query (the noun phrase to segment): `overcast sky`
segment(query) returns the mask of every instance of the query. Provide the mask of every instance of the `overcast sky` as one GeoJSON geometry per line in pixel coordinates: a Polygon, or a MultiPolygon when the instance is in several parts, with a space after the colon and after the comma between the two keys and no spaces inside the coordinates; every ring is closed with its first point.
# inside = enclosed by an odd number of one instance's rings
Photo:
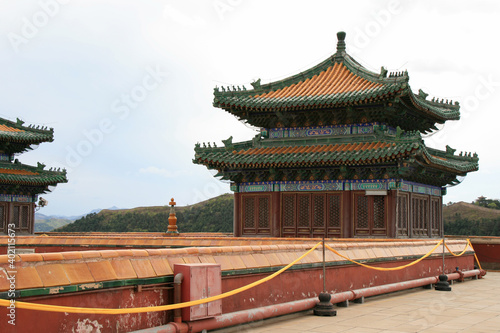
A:
{"type": "Polygon", "coordinates": [[[480,171],[469,174],[461,184],[449,189],[444,201],[471,201],[481,195],[498,199],[500,155],[498,149],[500,91],[499,48],[500,13],[498,1],[360,1],[154,0],[48,0],[14,1],[0,0],[0,117],[54,128],[56,139],[18,157],[22,163],[35,165],[41,161],[49,167],[68,168],[68,183],[58,185],[52,193],[44,196],[50,203],[39,213],[69,215],[84,214],[96,208],[166,205],[173,196],[179,205],[191,204],[229,191],[229,185],[216,180],[206,168],[192,163],[195,142],[209,141],[218,143],[232,135],[235,142],[251,139],[256,133],[224,111],[212,107],[213,89],[216,85],[247,85],[260,77],[264,83],[284,78],[316,65],[335,52],[337,31],[346,31],[347,52],[369,69],[378,72],[383,65],[390,71],[408,70],[413,91],[422,89],[433,97],[457,100],[461,105],[462,120],[447,123],[439,133],[425,140],[428,145],[443,150],[447,144],[459,151],[478,152],[480,171]]]}

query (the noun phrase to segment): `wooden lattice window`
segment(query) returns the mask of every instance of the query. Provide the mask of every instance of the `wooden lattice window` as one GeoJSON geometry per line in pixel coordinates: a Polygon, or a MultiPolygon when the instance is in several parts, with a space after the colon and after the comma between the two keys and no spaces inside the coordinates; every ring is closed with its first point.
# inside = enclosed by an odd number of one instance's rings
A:
{"type": "Polygon", "coordinates": [[[369,217],[368,206],[368,197],[364,196],[357,196],[356,209],[356,229],[368,229],[369,225],[369,220],[368,222],[369,217]]]}
{"type": "Polygon", "coordinates": [[[301,227],[309,227],[310,225],[310,195],[304,194],[306,195],[300,194],[298,196],[298,226],[301,227]]]}
{"type": "Polygon", "coordinates": [[[429,211],[428,198],[427,196],[417,195],[414,194],[412,198],[412,237],[429,237],[428,221],[429,211]]]}
{"type": "Polygon", "coordinates": [[[18,230],[29,231],[30,225],[30,208],[29,204],[25,204],[19,205],[20,204],[16,204],[12,206],[13,210],[12,211],[12,218],[11,223],[14,224],[14,229],[18,230]]]}
{"type": "Polygon", "coordinates": [[[286,237],[341,237],[341,222],[342,198],[340,193],[308,193],[301,192],[299,193],[287,193],[282,194],[282,235],[286,237]]]}
{"type": "Polygon", "coordinates": [[[259,197],[258,200],[258,218],[259,216],[258,225],[259,229],[268,228],[270,227],[270,199],[267,195],[263,197],[259,197]]]}
{"type": "Polygon", "coordinates": [[[328,195],[328,226],[332,228],[340,228],[341,224],[341,196],[339,195],[328,195]]]}
{"type": "Polygon", "coordinates": [[[20,219],[21,229],[28,229],[29,225],[29,207],[27,206],[21,206],[20,219]]]}
{"type": "Polygon", "coordinates": [[[246,229],[250,229],[255,228],[255,215],[254,217],[255,209],[255,198],[253,197],[243,197],[243,201],[244,217],[243,219],[244,223],[244,228],[246,229]]]}
{"type": "Polygon", "coordinates": [[[373,227],[377,229],[383,229],[385,226],[385,196],[374,196],[373,199],[373,227]]]}
{"type": "Polygon", "coordinates": [[[368,196],[358,193],[354,195],[355,235],[359,236],[376,235],[386,235],[386,225],[387,219],[386,204],[387,196],[374,196],[372,195],[368,196]]]}
{"type": "Polygon", "coordinates": [[[401,194],[397,196],[397,235],[400,236],[408,236],[408,195],[406,194],[401,194]]]}
{"type": "Polygon", "coordinates": [[[286,227],[293,227],[297,224],[295,218],[296,214],[295,195],[293,194],[284,194],[283,197],[283,225],[286,227]]]}
{"type": "Polygon", "coordinates": [[[268,235],[270,234],[271,216],[271,199],[270,195],[258,195],[251,194],[242,196],[242,223],[243,229],[242,234],[245,235],[261,234],[268,235]]]}
{"type": "Polygon", "coordinates": [[[312,205],[313,225],[315,227],[325,227],[325,195],[320,194],[322,195],[313,195],[312,198],[312,205]]]}

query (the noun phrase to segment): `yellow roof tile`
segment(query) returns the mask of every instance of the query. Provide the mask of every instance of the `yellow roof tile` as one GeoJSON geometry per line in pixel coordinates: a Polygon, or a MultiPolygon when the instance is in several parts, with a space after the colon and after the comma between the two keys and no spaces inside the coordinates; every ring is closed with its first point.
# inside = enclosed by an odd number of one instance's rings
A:
{"type": "Polygon", "coordinates": [[[43,283],[35,267],[30,266],[28,267],[17,267],[16,280],[16,288],[18,289],[39,288],[43,287],[43,283]]]}
{"type": "Polygon", "coordinates": [[[110,262],[111,261],[100,261],[98,262],[89,262],[87,263],[90,270],[95,281],[98,282],[112,280],[116,280],[117,276],[110,262]]]}
{"type": "Polygon", "coordinates": [[[169,275],[173,274],[173,270],[170,266],[169,263],[166,258],[150,258],[149,260],[156,274],[156,275],[160,276],[169,275]]]}
{"type": "Polygon", "coordinates": [[[95,282],[93,277],[86,263],[74,263],[72,264],[66,264],[62,265],[63,268],[71,284],[75,284],[95,282]]]}
{"type": "Polygon", "coordinates": [[[137,278],[137,275],[129,259],[116,260],[115,258],[115,260],[111,260],[110,263],[115,272],[116,275],[118,279],[133,279],[137,278]]]}
{"type": "Polygon", "coordinates": [[[150,259],[130,259],[131,263],[136,273],[138,278],[146,278],[155,277],[156,275],[155,271],[152,266],[149,260],[150,259]]]}
{"type": "Polygon", "coordinates": [[[69,285],[70,282],[61,264],[46,264],[44,265],[40,265],[36,267],[39,276],[42,281],[44,287],[51,287],[56,286],[69,285]]]}

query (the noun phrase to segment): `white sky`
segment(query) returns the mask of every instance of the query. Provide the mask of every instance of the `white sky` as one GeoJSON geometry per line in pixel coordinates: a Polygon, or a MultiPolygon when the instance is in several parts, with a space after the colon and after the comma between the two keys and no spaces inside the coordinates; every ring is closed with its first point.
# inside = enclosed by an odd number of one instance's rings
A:
{"type": "Polygon", "coordinates": [[[27,123],[54,127],[56,139],[18,157],[22,163],[35,165],[39,161],[50,167],[64,167],[68,169],[69,184],[59,184],[53,192],[44,196],[50,203],[39,213],[70,215],[82,214],[96,208],[166,205],[172,196],[179,205],[191,204],[229,191],[229,186],[216,180],[206,168],[192,163],[195,142],[209,141],[218,143],[232,135],[235,142],[251,139],[256,134],[226,112],[212,107],[213,89],[216,85],[246,85],[260,77],[264,83],[283,78],[315,65],[335,52],[338,31],[346,31],[347,52],[369,69],[378,72],[383,65],[390,71],[409,70],[411,88],[416,92],[421,88],[433,97],[457,100],[461,103],[462,120],[445,124],[444,130],[425,141],[430,146],[444,150],[447,144],[459,151],[478,152],[480,159],[480,170],[468,175],[462,184],[449,190],[444,201],[471,201],[480,195],[498,199],[500,157],[497,152],[499,127],[500,83],[499,58],[500,4],[496,1],[368,1],[157,0],[46,0],[14,1],[0,0],[0,116],[12,120],[18,117],[27,123]]]}

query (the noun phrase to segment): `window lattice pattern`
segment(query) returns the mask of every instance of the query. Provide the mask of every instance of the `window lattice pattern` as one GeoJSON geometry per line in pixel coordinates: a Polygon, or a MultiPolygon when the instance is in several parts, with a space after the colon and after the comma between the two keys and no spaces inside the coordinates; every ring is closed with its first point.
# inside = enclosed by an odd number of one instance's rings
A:
{"type": "Polygon", "coordinates": [[[284,195],[283,198],[283,225],[286,227],[291,227],[295,226],[295,204],[294,195],[284,195]]]}
{"type": "Polygon", "coordinates": [[[340,224],[340,219],[341,213],[340,215],[341,206],[340,208],[341,203],[340,196],[338,195],[329,195],[328,198],[328,226],[331,227],[340,227],[341,223],[340,224]]]}
{"type": "Polygon", "coordinates": [[[420,220],[420,200],[416,199],[414,199],[412,200],[413,218],[413,230],[414,234],[418,234],[417,235],[421,233],[420,220]]]}
{"type": "Polygon", "coordinates": [[[29,215],[29,207],[27,206],[21,206],[21,228],[26,229],[28,229],[29,215]]]}
{"type": "Polygon", "coordinates": [[[427,198],[413,198],[412,202],[412,206],[413,214],[412,213],[413,221],[413,235],[419,235],[424,236],[428,234],[428,219],[427,198]]]}
{"type": "Polygon", "coordinates": [[[258,210],[258,215],[259,219],[258,224],[259,228],[269,228],[269,219],[270,215],[269,204],[269,198],[267,197],[260,197],[258,200],[258,205],[259,203],[258,210]]]}
{"type": "Polygon", "coordinates": [[[310,224],[310,203],[309,205],[310,199],[309,201],[310,196],[308,195],[299,195],[297,199],[298,199],[298,226],[301,227],[308,227],[310,224]]]}
{"type": "Polygon", "coordinates": [[[374,225],[373,223],[374,228],[381,229],[385,228],[385,197],[383,196],[374,196],[373,198],[374,218],[374,225]]]}
{"type": "Polygon", "coordinates": [[[428,219],[427,200],[422,200],[421,203],[420,208],[421,212],[420,216],[421,214],[422,223],[421,221],[422,228],[424,231],[425,233],[428,229],[428,219]]]}
{"type": "Polygon", "coordinates": [[[408,235],[408,206],[407,197],[405,196],[398,196],[397,201],[397,209],[398,207],[397,216],[397,222],[398,234],[403,235],[408,235]]]}
{"type": "Polygon", "coordinates": [[[6,227],[5,214],[5,210],[3,205],[0,205],[0,230],[2,230],[6,227]]]}
{"type": "Polygon", "coordinates": [[[14,206],[13,213],[13,219],[14,227],[15,229],[19,229],[20,225],[19,225],[20,207],[18,206],[14,206]]]}
{"type": "Polygon", "coordinates": [[[247,228],[255,228],[255,218],[254,214],[255,200],[253,197],[247,197],[245,198],[244,199],[244,227],[247,228]]]}
{"type": "Polygon", "coordinates": [[[359,196],[357,197],[356,216],[356,227],[360,229],[367,229],[368,227],[368,197],[364,196],[359,196]]]}
{"type": "Polygon", "coordinates": [[[313,198],[313,226],[316,227],[325,227],[325,215],[324,208],[325,210],[324,203],[324,195],[314,195],[313,198]]]}

